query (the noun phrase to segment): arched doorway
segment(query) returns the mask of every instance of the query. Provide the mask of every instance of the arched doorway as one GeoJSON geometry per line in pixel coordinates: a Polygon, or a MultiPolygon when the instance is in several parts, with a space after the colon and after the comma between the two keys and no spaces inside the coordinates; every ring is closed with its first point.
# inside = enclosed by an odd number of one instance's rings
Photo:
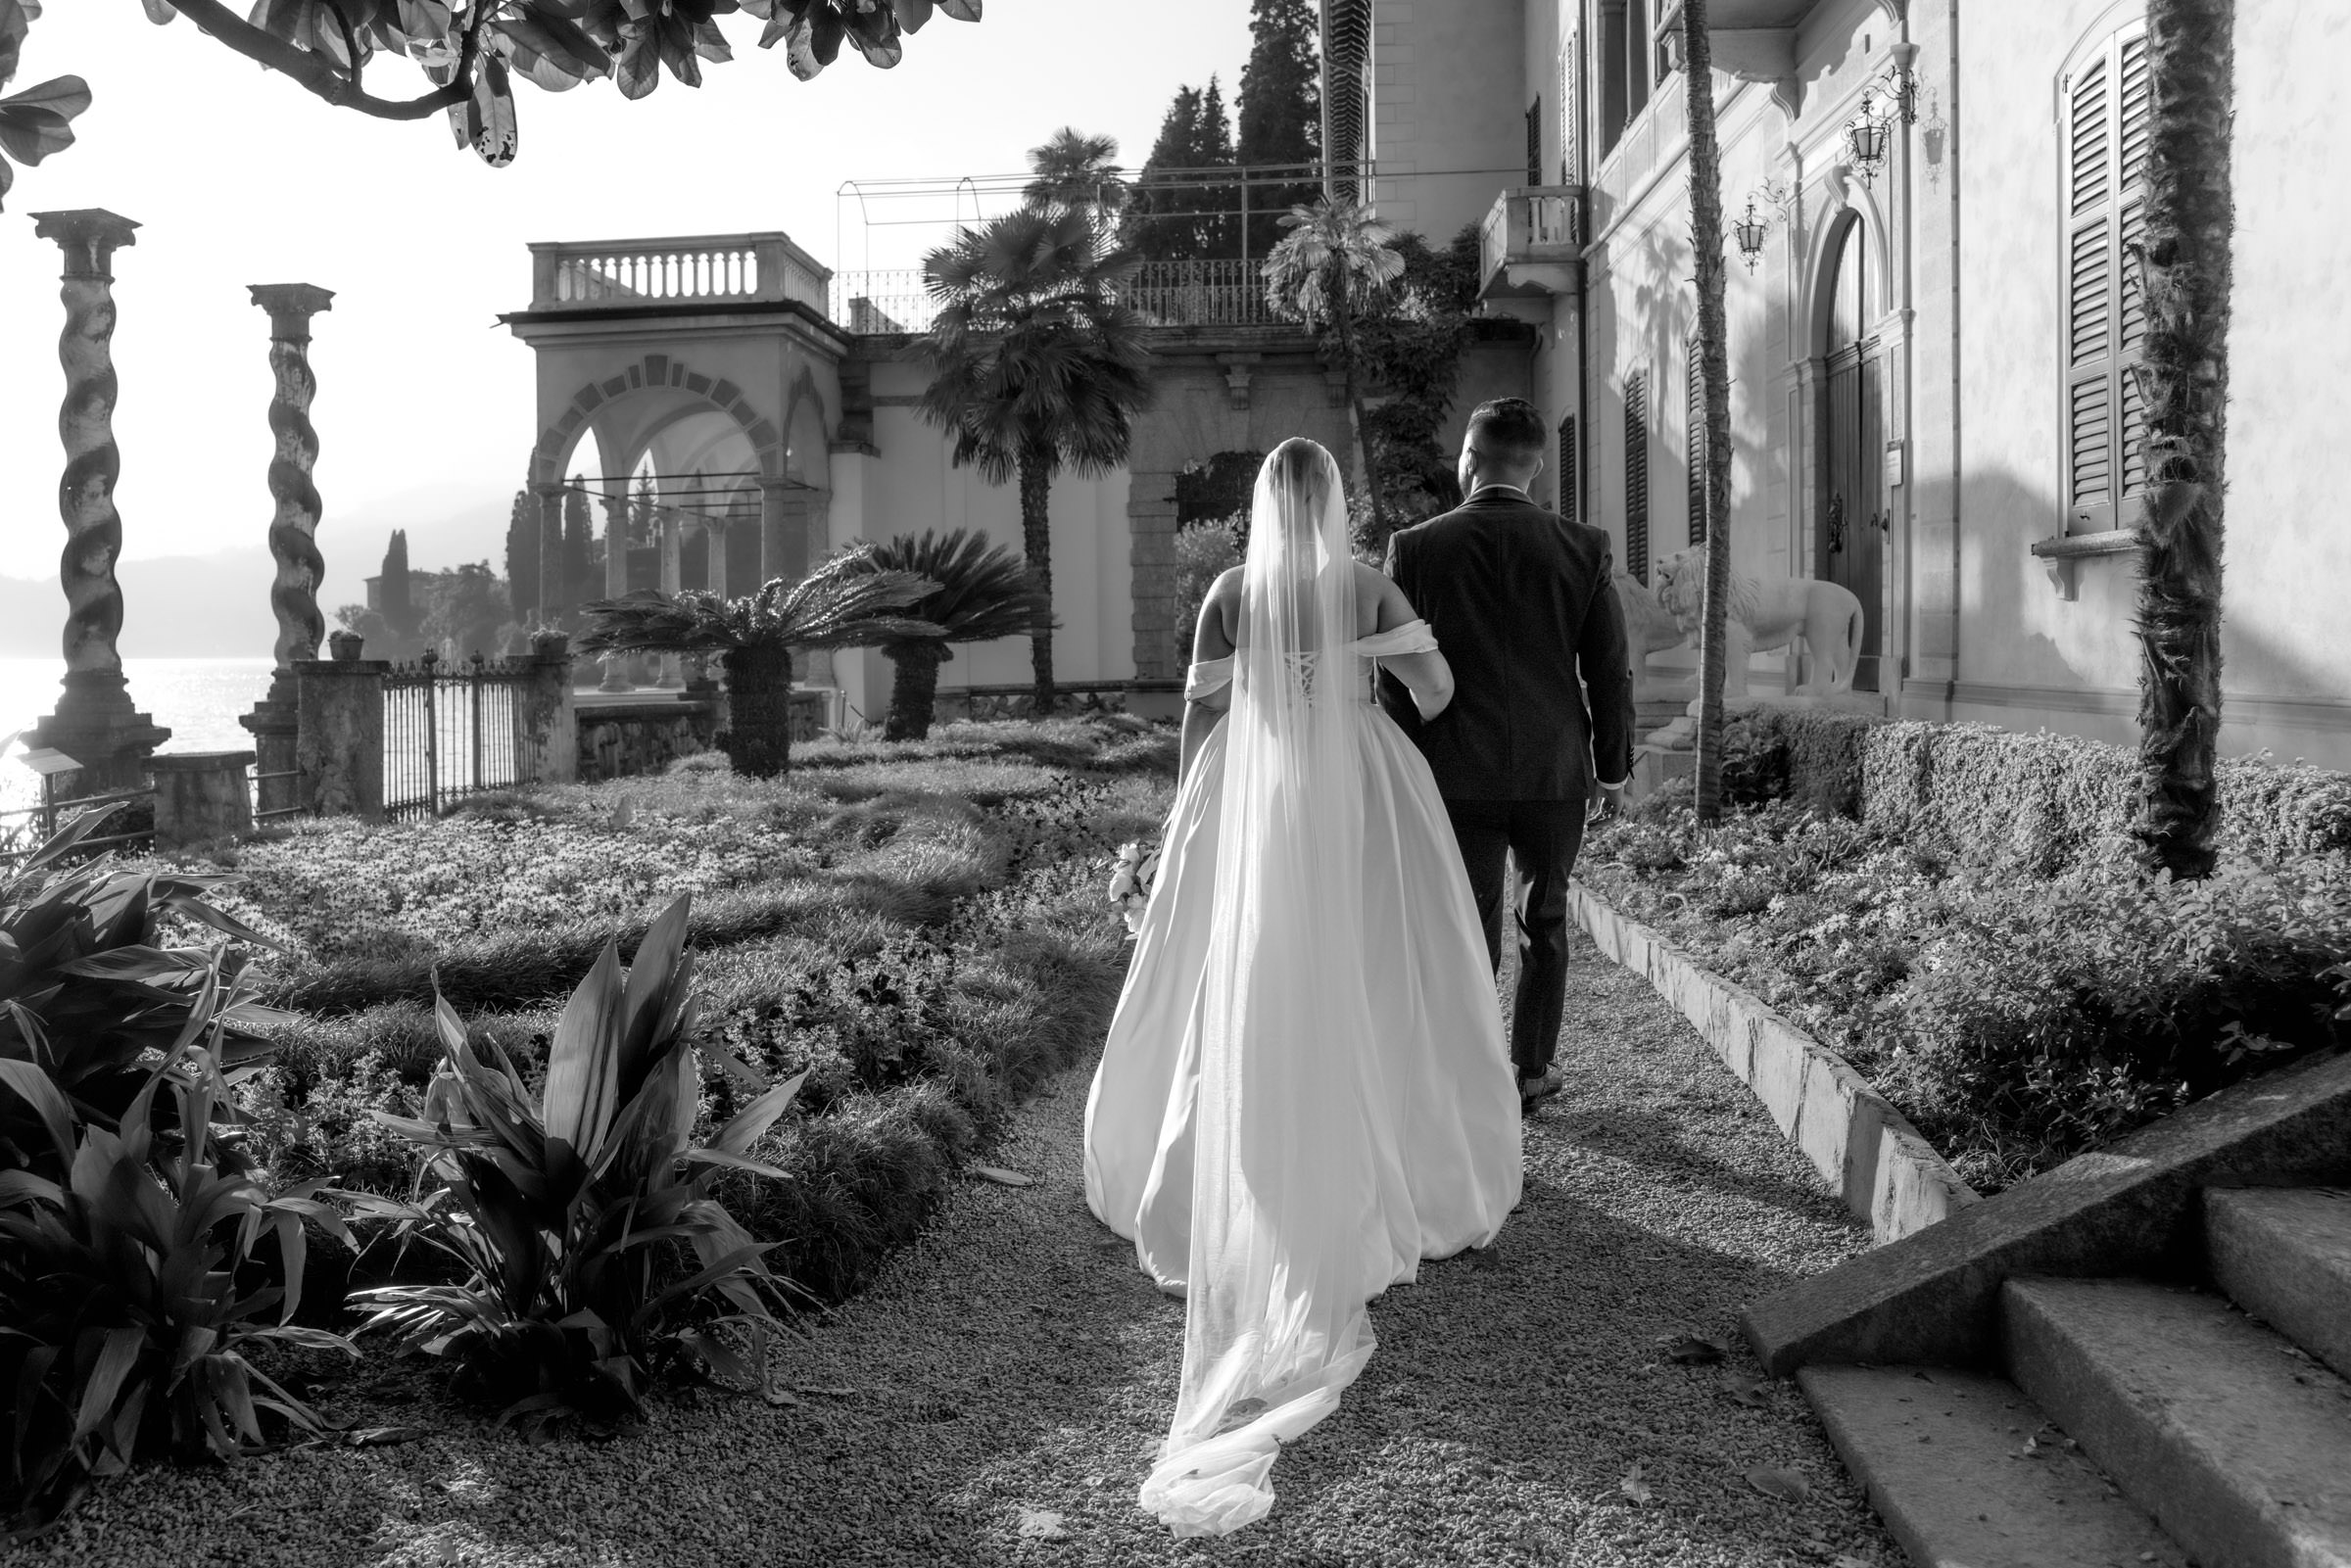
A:
{"type": "Polygon", "coordinates": [[[1832,250],[1823,320],[1820,481],[1815,499],[1814,576],[1843,585],[1855,594],[1863,608],[1863,640],[1854,684],[1856,690],[1879,690],[1882,641],[1882,576],[1889,518],[1883,483],[1884,384],[1879,343],[1871,328],[1884,311],[1864,251],[1865,233],[1859,217],[1848,214],[1832,250]]]}

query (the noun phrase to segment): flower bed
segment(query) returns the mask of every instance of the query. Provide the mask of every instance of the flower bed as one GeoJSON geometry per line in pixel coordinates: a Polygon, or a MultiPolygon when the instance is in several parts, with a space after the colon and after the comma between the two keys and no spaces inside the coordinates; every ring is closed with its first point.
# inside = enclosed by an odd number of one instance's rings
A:
{"type": "MultiPolygon", "coordinates": [[[[719,1182],[729,1207],[760,1240],[779,1241],[778,1269],[821,1297],[838,1298],[913,1232],[955,1169],[1023,1092],[1099,1038],[1125,973],[1125,931],[1099,890],[1115,846],[1157,827],[1173,775],[1174,736],[1136,721],[1109,718],[1062,723],[942,726],[928,742],[802,745],[789,777],[758,783],[697,756],[662,776],[483,799],[439,822],[377,826],[325,822],[217,857],[244,879],[220,903],[289,947],[255,966],[265,999],[306,1016],[279,1030],[275,1060],[244,1086],[254,1151],[280,1182],[319,1177],[361,1190],[406,1191],[412,1153],[369,1114],[411,1112],[442,1056],[430,1019],[436,979],[475,1041],[495,1041],[532,1076],[542,1070],[557,1011],[610,937],[629,955],[659,909],[691,890],[703,1033],[772,1078],[809,1072],[796,1106],[752,1150],[789,1181],[730,1171],[719,1182]]],[[[706,1072],[701,1123],[721,1124],[737,1110],[732,1080],[706,1072]]]]}
{"type": "Polygon", "coordinates": [[[1627,819],[1594,831],[1580,872],[1595,892],[1761,996],[1866,1072],[1972,1184],[1987,1193],[2041,1170],[2272,1063],[2351,1040],[2351,865],[2330,854],[2265,864],[2241,854],[2205,883],[2147,882],[2119,855],[2082,853],[2048,874],[2014,855],[1960,859],[1946,839],[1925,841],[1779,800],[1732,814],[1712,832],[1697,829],[1685,784],[1659,792],[1627,819]]]}

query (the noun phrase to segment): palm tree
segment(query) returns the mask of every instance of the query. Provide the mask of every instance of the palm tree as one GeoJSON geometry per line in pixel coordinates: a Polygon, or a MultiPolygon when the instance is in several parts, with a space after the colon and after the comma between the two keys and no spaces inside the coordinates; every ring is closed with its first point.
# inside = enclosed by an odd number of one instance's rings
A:
{"type": "Polygon", "coordinates": [[[796,585],[773,578],[754,595],[734,598],[693,590],[671,596],[648,590],[583,605],[587,628],[580,644],[584,651],[720,652],[728,680],[732,728],[718,737],[736,771],[750,777],[773,778],[789,765],[792,649],[870,645],[895,639],[937,635],[938,627],[900,613],[937,586],[910,572],[873,569],[869,549],[852,548],[828,557],[796,585]]]}
{"type": "Polygon", "coordinates": [[[1033,177],[1024,189],[1024,200],[1033,207],[1075,207],[1094,212],[1101,222],[1114,225],[1123,210],[1128,188],[1116,162],[1120,146],[1114,137],[1086,134],[1067,125],[1055,132],[1046,142],[1030,150],[1029,158],[1033,177]]]}
{"type": "Polygon", "coordinates": [[[2147,11],[2151,110],[2142,241],[2131,246],[2127,263],[2137,269],[2147,316],[2140,382],[2147,408],[2148,482],[2139,528],[2145,543],[2136,622],[2142,651],[2139,813],[2133,829],[2147,867],[2197,879],[2213,872],[2219,816],[2216,756],[2221,711],[2224,451],[2233,214],[2231,175],[2233,0],[2152,0],[2147,11]]]}
{"type": "Polygon", "coordinates": [[[1387,530],[1370,431],[1362,401],[1356,334],[1359,317],[1382,306],[1405,269],[1404,257],[1390,244],[1395,232],[1357,204],[1325,198],[1311,207],[1296,207],[1278,221],[1287,232],[1273,247],[1262,267],[1269,303],[1277,313],[1333,335],[1364,468],[1363,477],[1376,533],[1384,537],[1387,530]]]}
{"type": "Polygon", "coordinates": [[[1150,401],[1142,318],[1117,299],[1119,286],[1138,262],[1134,252],[1105,237],[1087,212],[1066,208],[1025,208],[969,230],[926,258],[927,286],[940,308],[932,332],[920,344],[936,372],[920,403],[925,418],[952,433],[954,464],[975,466],[991,485],[1018,477],[1025,557],[1035,597],[1032,637],[1035,714],[1049,713],[1054,701],[1048,499],[1052,480],[1065,468],[1090,478],[1126,462],[1132,436],[1132,416],[1150,401]]]}
{"type": "Polygon", "coordinates": [[[1730,591],[1729,491],[1730,448],[1721,181],[1712,86],[1706,0],[1684,0],[1682,22],[1687,66],[1693,246],[1698,299],[1698,329],[1704,413],[1705,575],[1703,604],[1700,719],[1697,739],[1695,810],[1700,823],[1712,824],[1720,817],[1728,599],[1730,591]]]}
{"type": "Polygon", "coordinates": [[[958,529],[943,535],[900,536],[875,548],[869,558],[874,568],[913,574],[937,586],[931,594],[907,606],[908,612],[936,627],[939,635],[891,639],[880,646],[895,668],[885,739],[923,739],[933,724],[938,667],[952,655],[950,643],[992,641],[1029,632],[1036,621],[1037,602],[1023,562],[1004,547],[989,545],[984,534],[958,529]]]}

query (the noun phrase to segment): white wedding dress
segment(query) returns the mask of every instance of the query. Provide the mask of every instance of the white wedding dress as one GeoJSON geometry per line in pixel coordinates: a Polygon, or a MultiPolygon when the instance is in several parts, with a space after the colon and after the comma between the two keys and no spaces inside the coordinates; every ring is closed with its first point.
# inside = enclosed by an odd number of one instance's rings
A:
{"type": "Polygon", "coordinates": [[[1521,1193],[1519,1107],[1485,945],[1450,823],[1428,768],[1412,741],[1370,701],[1369,661],[1436,646],[1422,621],[1359,641],[1344,507],[1282,491],[1270,458],[1259,482],[1235,656],[1192,667],[1193,694],[1232,682],[1231,709],[1203,744],[1171,811],[1158,877],[1087,1105],[1083,1168],[1089,1205],[1163,1288],[1187,1297],[1181,1390],[1169,1436],[1139,1499],[1180,1535],[1222,1535],[1263,1516],[1272,1504],[1269,1474],[1278,1449],[1331,1411],[1375,1345],[1365,1304],[1434,1259],[1490,1241],[1521,1193]]]}

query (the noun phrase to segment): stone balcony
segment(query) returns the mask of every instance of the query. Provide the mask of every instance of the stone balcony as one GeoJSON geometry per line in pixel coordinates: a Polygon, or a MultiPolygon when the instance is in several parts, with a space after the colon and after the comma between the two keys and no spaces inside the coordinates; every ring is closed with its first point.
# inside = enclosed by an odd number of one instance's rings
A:
{"type": "Polygon", "coordinates": [[[723,309],[735,306],[796,302],[824,315],[833,274],[780,231],[736,234],[533,244],[533,311],[642,311],[649,308],[707,307],[723,309]]]}
{"type": "Polygon", "coordinates": [[[1481,224],[1480,299],[1538,298],[1573,293],[1579,285],[1582,254],[1585,239],[1583,190],[1575,186],[1535,186],[1504,189],[1481,224]]]}

